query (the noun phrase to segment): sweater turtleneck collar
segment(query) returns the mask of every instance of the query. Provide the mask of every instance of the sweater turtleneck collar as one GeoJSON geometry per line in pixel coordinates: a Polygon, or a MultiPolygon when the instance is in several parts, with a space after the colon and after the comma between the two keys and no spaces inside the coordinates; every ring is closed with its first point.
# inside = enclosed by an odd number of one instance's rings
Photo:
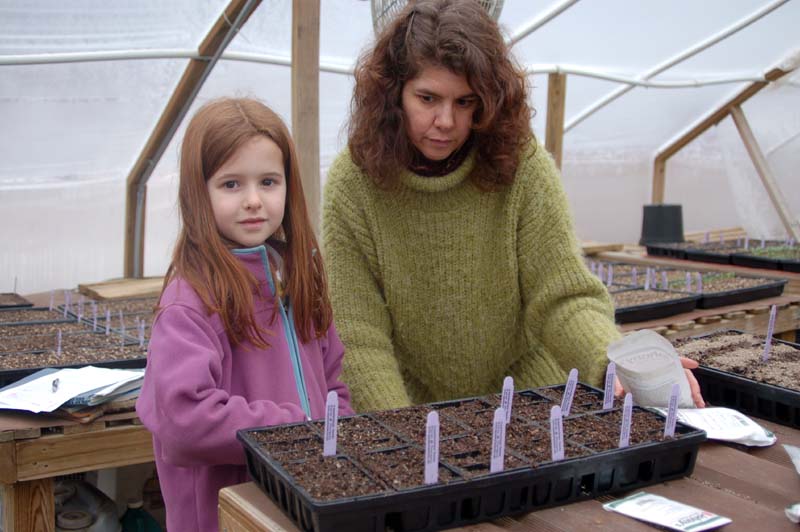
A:
{"type": "Polygon", "coordinates": [[[468,178],[475,166],[476,150],[471,147],[466,153],[460,165],[450,172],[439,176],[428,176],[417,173],[412,170],[403,171],[400,177],[401,183],[410,188],[422,192],[442,192],[458,186],[468,178]]]}

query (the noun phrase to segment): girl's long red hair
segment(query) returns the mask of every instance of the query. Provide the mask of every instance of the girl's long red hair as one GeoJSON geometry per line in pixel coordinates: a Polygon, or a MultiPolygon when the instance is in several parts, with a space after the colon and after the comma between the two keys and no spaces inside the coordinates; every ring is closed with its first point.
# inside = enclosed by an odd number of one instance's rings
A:
{"type": "Polygon", "coordinates": [[[259,101],[245,98],[225,98],[212,101],[200,108],[189,123],[182,144],[180,160],[179,202],[182,225],[164,282],[165,288],[174,277],[182,277],[197,292],[209,313],[219,313],[230,341],[234,346],[247,340],[260,347],[268,346],[262,325],[255,322],[253,298],[258,287],[256,280],[231,251],[231,243],[222,237],[216,226],[206,182],[240,147],[255,136],[262,135],[276,143],[282,152],[287,185],[286,209],[280,232],[285,242],[280,248],[286,268],[286,292],[292,304],[297,332],[303,342],[324,336],[332,323],[332,312],[327,290],[327,281],[316,239],[308,216],[295,147],[287,128],[279,116],[259,101]]]}

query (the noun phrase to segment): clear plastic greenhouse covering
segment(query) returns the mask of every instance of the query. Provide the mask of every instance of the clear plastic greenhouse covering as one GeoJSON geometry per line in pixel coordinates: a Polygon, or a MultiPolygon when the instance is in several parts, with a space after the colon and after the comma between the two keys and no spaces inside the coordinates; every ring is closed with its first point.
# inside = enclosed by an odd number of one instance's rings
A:
{"type": "MultiPolygon", "coordinates": [[[[162,0],[0,0],[0,239],[0,291],[35,292],[122,276],[126,178],[197,47],[228,3],[223,1],[162,0]],[[58,53],[59,63],[37,60],[58,53]]],[[[605,241],[638,241],[643,204],[650,203],[654,155],[775,65],[796,63],[800,44],[800,0],[679,0],[659,1],[611,0],[505,0],[499,20],[520,63],[530,68],[536,137],[543,141],[547,104],[547,72],[567,71],[563,178],[580,238],[605,241]]],[[[786,235],[731,119],[727,118],[672,157],[667,165],[665,202],[683,204],[684,227],[689,231],[742,225],[754,238],[786,235]]],[[[291,0],[264,0],[232,41],[206,81],[189,113],[213,97],[248,94],[261,99],[291,122],[291,0]]],[[[368,0],[321,0],[320,56],[320,156],[322,181],[331,162],[346,143],[345,128],[352,87],[351,65],[374,37],[368,0]]],[[[797,70],[765,88],[742,107],[794,217],[800,209],[800,75],[797,70]]],[[[145,240],[145,275],[164,274],[177,231],[177,154],[185,119],[148,182],[145,240]]]]}

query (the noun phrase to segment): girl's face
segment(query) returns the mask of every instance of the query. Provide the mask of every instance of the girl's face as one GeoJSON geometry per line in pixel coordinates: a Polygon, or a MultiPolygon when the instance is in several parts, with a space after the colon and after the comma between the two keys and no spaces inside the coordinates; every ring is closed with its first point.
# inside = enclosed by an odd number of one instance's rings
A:
{"type": "Polygon", "coordinates": [[[253,247],[263,244],[281,225],[284,214],[287,187],[282,152],[276,143],[262,134],[252,138],[240,147],[207,181],[207,187],[217,228],[223,236],[245,248],[253,247]]]}
{"type": "Polygon", "coordinates": [[[479,100],[463,75],[456,74],[441,66],[428,66],[423,68],[417,77],[406,82],[402,91],[402,106],[406,119],[406,133],[413,144],[426,158],[437,161],[445,159],[463,145],[469,137],[472,125],[473,115],[479,100]]]}

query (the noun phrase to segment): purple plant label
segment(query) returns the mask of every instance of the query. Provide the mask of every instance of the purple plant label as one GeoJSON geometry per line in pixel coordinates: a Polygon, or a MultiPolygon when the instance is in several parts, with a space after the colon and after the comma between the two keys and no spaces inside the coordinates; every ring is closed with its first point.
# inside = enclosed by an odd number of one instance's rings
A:
{"type": "Polygon", "coordinates": [[[597,273],[597,277],[602,281],[604,277],[604,270],[603,263],[598,263],[597,273]]]}
{"type": "Polygon", "coordinates": [[[145,322],[143,318],[139,323],[138,330],[139,347],[142,348],[144,347],[145,339],[145,322]]]}
{"type": "Polygon", "coordinates": [[[69,290],[65,290],[64,292],[65,300],[65,318],[66,316],[66,312],[69,312],[71,307],[71,294],[69,290]]]}
{"type": "Polygon", "coordinates": [[[738,248],[742,246],[742,241],[741,237],[737,237],[736,242],[736,247],[738,248]]]}
{"type": "Polygon", "coordinates": [[[604,390],[603,410],[607,410],[613,408],[614,398],[614,388],[616,376],[616,366],[614,362],[610,362],[607,367],[604,390]]]}
{"type": "Polygon", "coordinates": [[[634,286],[638,286],[638,271],[637,267],[633,267],[631,272],[632,274],[632,282],[634,286]]]}
{"type": "Polygon", "coordinates": [[[596,263],[592,260],[589,261],[590,270],[592,274],[596,274],[596,263]]]}
{"type": "Polygon", "coordinates": [[[697,272],[696,275],[696,293],[701,294],[703,293],[703,277],[701,272],[697,272]]]}
{"type": "Polygon", "coordinates": [[[93,313],[93,331],[94,333],[97,329],[97,308],[96,303],[95,305],[93,301],[92,309],[93,313]]]}
{"type": "Polygon", "coordinates": [[[323,456],[332,456],[336,455],[337,443],[338,405],[338,395],[336,391],[330,391],[327,395],[325,410],[324,435],[324,443],[323,456]]]}
{"type": "Polygon", "coordinates": [[[49,309],[51,312],[54,308],[54,290],[51,290],[50,292],[49,303],[49,309]]]}
{"type": "Polygon", "coordinates": [[[564,449],[563,426],[563,421],[561,408],[556,405],[551,408],[550,422],[551,434],[551,456],[553,461],[563,460],[565,456],[564,449]]]}
{"type": "Polygon", "coordinates": [[[614,278],[614,274],[613,265],[609,265],[607,271],[607,286],[610,286],[609,287],[613,285],[614,278]]]}
{"type": "Polygon", "coordinates": [[[438,483],[439,447],[439,419],[438,412],[434,410],[427,415],[425,449],[425,468],[424,472],[425,478],[425,484],[433,484],[438,483]]]}
{"type": "Polygon", "coordinates": [[[704,234],[704,237],[703,242],[705,243],[709,243],[710,238],[710,234],[707,230],[704,234]]]}
{"type": "Polygon", "coordinates": [[[119,317],[121,334],[123,336],[125,336],[126,332],[123,314],[123,310],[119,310],[119,314],[118,312],[119,317]]]}
{"type": "Polygon", "coordinates": [[[84,309],[85,297],[81,294],[79,298],[78,307],[78,314],[82,315],[84,309]]]}
{"type": "Polygon", "coordinates": [[[777,305],[772,305],[770,311],[770,315],[769,319],[767,332],[766,339],[762,356],[762,362],[766,362],[769,360],[770,354],[774,331],[774,329],[777,313],[777,305]]]}
{"type": "Polygon", "coordinates": [[[744,240],[744,248],[745,250],[749,250],[749,237],[745,237],[744,240]]]}
{"type": "Polygon", "coordinates": [[[674,435],[677,418],[677,413],[678,399],[680,392],[680,385],[676,383],[672,385],[670,396],[667,417],[665,422],[664,437],[673,437],[674,435]]]}
{"type": "Polygon", "coordinates": [[[662,289],[667,290],[669,289],[668,275],[666,271],[662,271],[662,289]]]}
{"type": "Polygon", "coordinates": [[[59,329],[57,332],[57,341],[56,352],[56,356],[60,358],[61,357],[62,349],[62,331],[59,329]]]}
{"type": "Polygon", "coordinates": [[[628,447],[630,442],[630,433],[632,414],[632,393],[626,393],[623,405],[623,413],[620,430],[619,447],[621,448],[628,447]]]}
{"type": "Polygon", "coordinates": [[[646,271],[646,275],[645,279],[644,288],[646,290],[650,290],[651,282],[651,269],[647,267],[646,271]]]}
{"type": "Polygon", "coordinates": [[[765,248],[766,244],[766,242],[764,238],[761,238],[760,244],[760,248],[765,248]]]}
{"type": "Polygon", "coordinates": [[[570,370],[562,399],[561,410],[564,417],[569,415],[578,378],[578,370],[574,368],[570,370]]]}
{"type": "Polygon", "coordinates": [[[110,326],[111,316],[110,309],[106,309],[105,322],[105,334],[109,336],[110,330],[110,326]]]}
{"type": "Polygon", "coordinates": [[[501,405],[505,413],[505,422],[508,423],[510,422],[514,390],[514,384],[513,379],[510,375],[504,378],[502,390],[501,405]]]}
{"type": "Polygon", "coordinates": [[[723,246],[725,242],[724,237],[722,234],[720,234],[719,239],[719,245],[723,246]]]}
{"type": "Polygon", "coordinates": [[[490,464],[490,473],[503,472],[504,466],[505,433],[506,423],[506,414],[503,408],[499,407],[494,411],[492,441],[492,446],[490,464]]]}
{"type": "Polygon", "coordinates": [[[691,292],[692,290],[692,277],[691,272],[686,272],[685,279],[685,291],[687,292],[691,292]]]}

